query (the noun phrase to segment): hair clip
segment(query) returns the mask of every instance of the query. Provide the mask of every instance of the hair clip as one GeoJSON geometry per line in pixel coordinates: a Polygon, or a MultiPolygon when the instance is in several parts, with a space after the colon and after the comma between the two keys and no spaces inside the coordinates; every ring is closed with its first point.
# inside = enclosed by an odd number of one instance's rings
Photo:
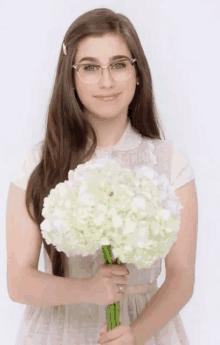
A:
{"type": "Polygon", "coordinates": [[[67,54],[67,52],[65,44],[63,42],[63,51],[66,56],[67,54]]]}

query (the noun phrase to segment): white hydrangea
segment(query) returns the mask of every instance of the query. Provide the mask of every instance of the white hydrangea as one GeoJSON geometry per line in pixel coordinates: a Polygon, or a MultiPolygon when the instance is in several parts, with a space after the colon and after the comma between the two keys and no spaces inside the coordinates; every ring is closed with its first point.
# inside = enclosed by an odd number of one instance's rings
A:
{"type": "Polygon", "coordinates": [[[68,174],[68,180],[58,184],[44,200],[42,214],[45,219],[41,224],[42,235],[48,244],[53,244],[59,251],[63,251],[68,257],[78,255],[87,256],[94,253],[101,248],[105,250],[112,248],[112,254],[123,262],[136,264],[138,269],[150,267],[156,259],[165,257],[176,239],[180,223],[179,217],[181,208],[180,203],[173,189],[165,175],[159,176],[157,172],[147,166],[142,166],[132,170],[125,164],[117,160],[106,158],[93,159],[83,164],[78,165],[74,171],[70,170],[68,174]]]}

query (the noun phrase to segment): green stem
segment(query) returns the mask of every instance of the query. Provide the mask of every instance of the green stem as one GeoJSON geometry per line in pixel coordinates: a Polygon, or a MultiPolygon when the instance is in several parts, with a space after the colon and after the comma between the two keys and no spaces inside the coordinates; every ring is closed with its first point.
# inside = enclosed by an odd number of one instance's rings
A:
{"type": "MultiPolygon", "coordinates": [[[[120,304],[117,302],[113,304],[108,306],[107,309],[107,315],[108,323],[107,330],[112,329],[118,326],[119,326],[120,305],[120,304]]],[[[111,249],[111,245],[106,245],[108,246],[103,246],[102,249],[104,261],[104,263],[106,263],[110,265],[115,264],[120,264],[120,262],[118,258],[113,262],[112,260],[111,249]]]]}

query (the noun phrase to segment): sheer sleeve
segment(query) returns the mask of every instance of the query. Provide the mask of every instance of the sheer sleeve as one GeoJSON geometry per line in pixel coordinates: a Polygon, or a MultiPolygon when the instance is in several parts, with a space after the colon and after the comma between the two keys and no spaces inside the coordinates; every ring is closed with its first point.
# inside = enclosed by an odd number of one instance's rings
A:
{"type": "Polygon", "coordinates": [[[28,181],[31,174],[35,168],[39,163],[41,158],[41,150],[42,142],[40,142],[32,147],[29,154],[24,155],[17,161],[13,167],[13,169],[12,176],[10,181],[14,184],[23,189],[26,190],[28,181]]]}
{"type": "Polygon", "coordinates": [[[183,152],[183,151],[179,145],[175,144],[173,146],[172,162],[171,175],[171,183],[175,190],[180,188],[187,184],[193,180],[195,180],[195,173],[193,167],[187,154],[183,152]]]}

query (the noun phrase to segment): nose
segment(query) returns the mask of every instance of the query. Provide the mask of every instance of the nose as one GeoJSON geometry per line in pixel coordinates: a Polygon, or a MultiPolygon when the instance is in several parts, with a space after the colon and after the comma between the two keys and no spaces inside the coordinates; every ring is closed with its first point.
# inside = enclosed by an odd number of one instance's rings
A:
{"type": "Polygon", "coordinates": [[[101,73],[100,82],[106,86],[111,85],[114,83],[114,80],[112,76],[110,71],[110,67],[108,68],[103,68],[101,69],[101,73]]]}

